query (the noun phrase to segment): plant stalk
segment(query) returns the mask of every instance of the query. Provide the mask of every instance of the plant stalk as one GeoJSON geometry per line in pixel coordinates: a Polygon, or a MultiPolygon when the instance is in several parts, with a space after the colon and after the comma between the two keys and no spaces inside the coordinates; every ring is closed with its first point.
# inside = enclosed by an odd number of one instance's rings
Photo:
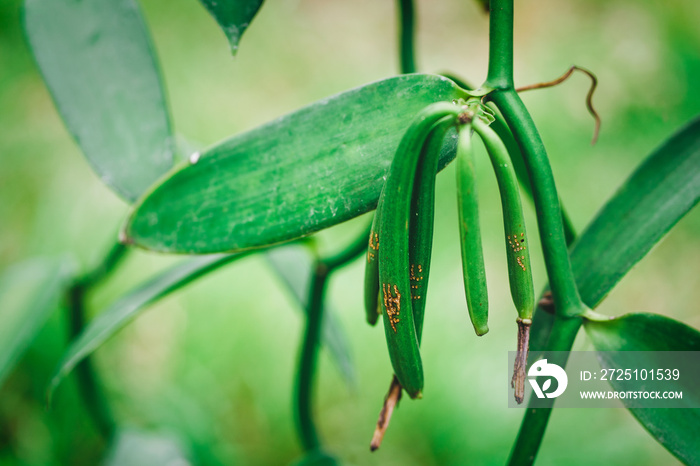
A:
{"type": "MultiPolygon", "coordinates": [[[[68,289],[69,315],[69,341],[81,334],[86,324],[85,295],[90,289],[105,279],[121,262],[128,250],[123,244],[116,243],[98,265],[76,280],[74,284],[68,289]]],[[[76,368],[76,375],[78,390],[85,406],[97,430],[105,440],[111,439],[115,431],[115,421],[112,413],[103,391],[90,357],[86,357],[76,368]]]]}
{"type": "Polygon", "coordinates": [[[414,45],[415,41],[415,10],[413,0],[398,0],[399,16],[399,48],[400,66],[401,74],[407,74],[416,72],[414,45]]]}
{"type": "MultiPolygon", "coordinates": [[[[549,408],[533,408],[528,405],[508,462],[509,466],[524,466],[533,464],[540,446],[554,405],[555,399],[548,398],[544,400],[549,404],[549,408]]],[[[582,323],[582,318],[567,318],[556,316],[550,337],[546,345],[548,351],[569,352],[582,323]]],[[[549,357],[547,361],[565,367],[568,357],[549,357]]],[[[544,401],[537,398],[539,406],[544,401]]],[[[533,403],[532,397],[529,403],[533,403]]]]}
{"type": "MultiPolygon", "coordinates": [[[[75,372],[78,391],[86,409],[94,425],[104,440],[108,441],[113,437],[116,423],[103,391],[90,357],[87,357],[75,367],[75,372]]],[[[80,283],[76,283],[69,290],[69,332],[70,340],[74,339],[81,333],[85,326],[85,311],[84,300],[86,288],[80,283]]]]}
{"type": "MultiPolygon", "coordinates": [[[[307,321],[297,374],[295,410],[299,435],[305,452],[320,449],[320,441],[313,417],[312,410],[313,387],[324,308],[323,304],[327,281],[334,271],[348,264],[365,253],[371,228],[370,221],[365,230],[346,248],[327,258],[317,260],[311,282],[307,307],[307,321]]],[[[402,74],[416,73],[415,56],[415,9],[413,0],[398,0],[399,20],[399,47],[400,69],[402,74]]]]}
{"type": "Polygon", "coordinates": [[[337,269],[343,267],[362,255],[367,251],[368,240],[371,231],[372,221],[369,222],[363,231],[356,237],[354,241],[341,251],[324,259],[323,262],[331,275],[337,269]]]}
{"type": "Polygon", "coordinates": [[[513,73],[513,0],[490,0],[489,48],[489,60],[487,80],[481,88],[504,89],[514,88],[513,73]]]}
{"type": "MultiPolygon", "coordinates": [[[[581,315],[586,309],[579,295],[568,252],[567,243],[572,241],[571,227],[569,235],[565,234],[563,222],[568,222],[568,218],[563,216],[550,163],[543,143],[532,118],[514,88],[513,71],[513,0],[491,0],[489,66],[488,75],[485,85],[494,89],[488,97],[499,109],[519,146],[531,184],[533,199],[535,204],[544,258],[552,294],[555,316],[551,330],[541,349],[548,351],[570,351],[581,324],[581,315]]],[[[533,463],[544,435],[551,412],[551,408],[527,409],[509,460],[509,465],[528,465],[533,463]]],[[[567,357],[552,361],[565,368],[567,357]]]]}
{"type": "Polygon", "coordinates": [[[555,307],[555,312],[565,316],[580,315],[585,309],[578,292],[567,247],[567,240],[562,223],[562,216],[557,192],[550,164],[543,144],[533,120],[522,101],[513,89],[494,92],[490,97],[502,113],[520,147],[531,182],[536,209],[544,258],[555,307]]]}
{"type": "Polygon", "coordinates": [[[298,432],[303,447],[306,452],[320,449],[321,444],[313,415],[313,389],[323,320],[325,295],[328,280],[336,270],[348,264],[365,253],[371,228],[371,221],[359,236],[351,243],[341,251],[324,259],[317,259],[312,274],[307,303],[307,316],[305,332],[297,371],[295,414],[298,432]]]}
{"type": "Polygon", "coordinates": [[[125,257],[128,251],[127,247],[119,242],[114,244],[102,261],[93,269],[82,276],[79,281],[85,288],[89,288],[106,278],[121,262],[125,257]]]}
{"type": "Polygon", "coordinates": [[[568,220],[562,214],[558,195],[547,153],[533,120],[524,104],[514,89],[513,72],[513,0],[491,0],[489,48],[489,73],[485,84],[495,89],[488,97],[495,103],[506,121],[521,150],[530,181],[535,205],[544,257],[554,301],[556,312],[566,316],[580,315],[585,309],[578,292],[567,248],[567,238],[561,221],[568,220]]]}
{"type": "Polygon", "coordinates": [[[296,416],[298,431],[302,445],[305,451],[319,450],[320,443],[312,412],[312,401],[314,376],[316,368],[319,344],[323,315],[323,305],[328,269],[322,261],[316,261],[309,291],[306,326],[299,363],[298,376],[296,386],[296,416]]]}

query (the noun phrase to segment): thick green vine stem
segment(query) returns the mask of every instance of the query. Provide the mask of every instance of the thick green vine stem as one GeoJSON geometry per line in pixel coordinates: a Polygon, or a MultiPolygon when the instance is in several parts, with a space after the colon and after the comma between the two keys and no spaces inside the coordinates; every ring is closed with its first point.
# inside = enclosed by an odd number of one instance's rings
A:
{"type": "Polygon", "coordinates": [[[101,262],[96,267],[85,274],[79,279],[80,283],[85,287],[89,287],[107,277],[121,262],[125,257],[128,251],[127,247],[123,244],[119,243],[115,243],[101,262]]]}
{"type": "Polygon", "coordinates": [[[367,246],[367,240],[371,232],[372,222],[370,221],[365,228],[347,247],[336,254],[323,259],[323,262],[329,270],[329,274],[348,264],[365,253],[367,246]]]}
{"type": "MultiPolygon", "coordinates": [[[[86,409],[95,427],[105,441],[109,441],[115,433],[115,421],[92,363],[92,359],[88,357],[78,364],[75,370],[78,391],[86,409]]],[[[74,339],[81,333],[85,326],[85,310],[84,301],[86,289],[81,283],[76,283],[68,290],[69,314],[69,332],[70,340],[74,339]]]]}
{"type": "MultiPolygon", "coordinates": [[[[570,351],[581,324],[580,316],[586,309],[580,298],[573,273],[567,246],[567,240],[562,223],[561,208],[550,164],[543,144],[532,118],[514,89],[513,78],[513,0],[491,0],[489,68],[486,84],[494,90],[488,97],[500,110],[520,148],[531,185],[536,210],[544,258],[552,294],[555,316],[553,327],[542,350],[570,351]]],[[[528,408],[510,458],[510,465],[524,465],[533,463],[543,437],[552,408],[538,409],[528,408]]],[[[567,360],[554,362],[564,366],[567,360]]]]}
{"type": "MultiPolygon", "coordinates": [[[[351,262],[366,251],[368,238],[372,231],[371,221],[365,231],[361,234],[345,249],[334,255],[317,261],[313,274],[309,294],[307,314],[307,323],[297,375],[295,413],[300,437],[305,451],[319,450],[320,443],[312,412],[312,399],[313,383],[323,316],[323,303],[327,281],[335,270],[351,262]]],[[[416,73],[415,56],[415,20],[413,0],[397,0],[399,16],[399,46],[400,70],[402,74],[416,73]]]]}
{"type": "MultiPolygon", "coordinates": [[[[555,399],[553,398],[545,400],[551,406],[547,408],[533,408],[528,405],[508,462],[509,466],[525,466],[533,464],[544,436],[555,399]]],[[[571,350],[573,343],[582,323],[582,318],[564,318],[557,315],[546,346],[547,351],[567,352],[571,350]]],[[[548,361],[564,367],[567,362],[566,358],[559,359],[549,356],[548,361]]],[[[540,405],[543,400],[537,399],[540,405]]]]}
{"type": "Polygon", "coordinates": [[[295,385],[296,395],[296,408],[295,412],[299,436],[303,447],[306,452],[318,449],[320,444],[312,413],[312,398],[313,380],[316,366],[321,327],[323,315],[323,302],[328,269],[321,261],[317,261],[314,268],[309,293],[306,326],[297,375],[297,381],[295,385]]]}
{"type": "Polygon", "coordinates": [[[551,168],[544,146],[533,121],[522,101],[513,89],[494,92],[490,97],[500,110],[514,135],[522,151],[532,186],[545,262],[556,313],[566,316],[576,316],[584,312],[586,308],[582,302],[578,292],[568,252],[566,236],[562,224],[559,200],[551,168]]]}
{"type": "Polygon", "coordinates": [[[513,0],[490,0],[490,6],[489,41],[489,62],[487,79],[482,88],[503,89],[514,88],[513,71],[513,0]]]}
{"type": "MultiPolygon", "coordinates": [[[[102,261],[94,268],[78,278],[67,292],[69,317],[69,340],[75,339],[83,330],[86,324],[85,313],[85,296],[88,291],[103,280],[116,268],[126,255],[127,249],[124,245],[117,243],[110,250],[102,261]]],[[[111,439],[115,431],[115,421],[90,358],[86,357],[76,368],[77,385],[80,395],[93,422],[103,439],[107,440],[111,439]]]]}
{"type": "Polygon", "coordinates": [[[402,74],[416,73],[414,46],[415,30],[415,17],[414,12],[415,10],[413,0],[398,0],[399,16],[399,45],[400,67],[402,74]]]}
{"type": "Polygon", "coordinates": [[[323,259],[317,259],[312,272],[306,311],[307,318],[305,331],[299,361],[295,386],[295,406],[294,410],[298,433],[303,447],[307,453],[319,449],[321,444],[312,411],[314,377],[316,369],[323,320],[325,293],[328,280],[335,271],[363,255],[366,249],[367,239],[371,229],[370,223],[355,240],[340,252],[323,259]]]}
{"type": "Polygon", "coordinates": [[[568,253],[566,237],[563,230],[560,204],[550,164],[541,138],[529,113],[514,89],[513,78],[513,0],[491,0],[489,68],[486,84],[495,89],[487,98],[493,101],[501,112],[518,144],[522,153],[532,188],[537,214],[544,257],[554,301],[556,312],[569,316],[580,315],[585,309],[577,290],[568,253]]]}

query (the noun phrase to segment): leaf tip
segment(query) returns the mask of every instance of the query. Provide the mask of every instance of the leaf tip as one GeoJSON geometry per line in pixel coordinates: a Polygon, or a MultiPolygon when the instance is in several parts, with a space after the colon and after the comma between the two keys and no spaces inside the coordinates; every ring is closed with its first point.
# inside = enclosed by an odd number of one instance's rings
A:
{"type": "Polygon", "coordinates": [[[125,245],[130,245],[134,244],[134,240],[128,235],[127,231],[128,225],[127,225],[119,231],[118,240],[120,244],[125,245]]]}
{"type": "Polygon", "coordinates": [[[237,37],[230,37],[229,40],[230,49],[232,57],[236,57],[238,51],[239,45],[239,41],[237,37]]]}

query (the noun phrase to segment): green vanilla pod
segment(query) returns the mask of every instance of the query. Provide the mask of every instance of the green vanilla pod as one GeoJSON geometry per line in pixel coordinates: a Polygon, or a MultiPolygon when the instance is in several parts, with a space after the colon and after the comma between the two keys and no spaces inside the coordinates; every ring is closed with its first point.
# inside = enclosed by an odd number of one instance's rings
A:
{"type": "Polygon", "coordinates": [[[475,169],[471,138],[471,125],[466,125],[460,129],[456,160],[457,202],[458,208],[462,266],[465,292],[470,319],[477,335],[482,336],[488,332],[488,296],[485,267],[481,237],[475,169]]]}
{"type": "MultiPolygon", "coordinates": [[[[409,227],[409,260],[410,266],[409,275],[411,286],[412,308],[414,323],[419,346],[421,340],[429,269],[431,257],[434,220],[435,184],[438,156],[442,146],[442,142],[453,118],[446,117],[444,122],[440,121],[433,126],[427,141],[423,146],[415,176],[411,205],[411,215],[409,227]]],[[[386,396],[370,446],[371,451],[378,449],[389,424],[394,409],[400,399],[403,388],[394,374],[389,391],[386,396]]],[[[368,268],[370,259],[375,254],[371,236],[368,254],[368,268]]],[[[375,276],[373,281],[378,283],[375,276]]]]}
{"type": "Polygon", "coordinates": [[[517,352],[511,384],[515,389],[515,398],[518,403],[522,403],[524,396],[525,371],[529,344],[529,333],[535,302],[535,297],[528,246],[528,241],[516,175],[511,161],[504,144],[493,130],[477,118],[473,120],[474,128],[481,138],[490,156],[497,180],[502,202],[510,286],[512,298],[518,312],[518,339],[517,352]]]}
{"type": "Polygon", "coordinates": [[[474,119],[473,126],[483,141],[491,160],[496,176],[501,197],[505,230],[509,279],[512,298],[520,319],[531,319],[535,303],[535,296],[528,247],[528,241],[517,179],[513,166],[504,144],[493,130],[484,123],[478,119],[474,119]]]}
{"type": "Polygon", "coordinates": [[[420,397],[423,386],[423,371],[417,335],[413,317],[409,270],[409,232],[413,187],[419,160],[423,146],[435,123],[446,117],[450,117],[456,120],[461,110],[457,105],[442,102],[430,105],[424,109],[415,117],[400,143],[393,161],[380,199],[381,209],[379,263],[380,292],[386,340],[393,369],[401,385],[412,398],[420,397]]]}
{"type": "Polygon", "coordinates": [[[455,118],[445,117],[434,125],[426,142],[423,146],[414,181],[411,205],[411,216],[409,224],[409,274],[414,324],[419,345],[421,341],[428,284],[433,239],[436,177],[438,165],[438,157],[446,134],[455,118]]]}
{"type": "Polygon", "coordinates": [[[371,325],[375,325],[381,312],[381,308],[379,305],[379,264],[378,260],[379,242],[379,226],[381,215],[381,199],[376,209],[371,228],[368,244],[368,249],[366,257],[365,270],[364,299],[367,322],[371,325]]]}

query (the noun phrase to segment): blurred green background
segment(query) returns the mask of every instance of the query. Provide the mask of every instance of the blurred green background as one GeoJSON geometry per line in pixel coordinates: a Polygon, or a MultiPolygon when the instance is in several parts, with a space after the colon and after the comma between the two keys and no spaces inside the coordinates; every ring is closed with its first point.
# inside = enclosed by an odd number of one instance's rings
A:
{"type": "MultiPolygon", "coordinates": [[[[156,305],[96,353],[96,363],[120,423],[133,429],[180,440],[196,464],[284,465],[301,455],[292,422],[292,386],[302,326],[299,311],[261,258],[251,257],[210,275],[156,305]]],[[[480,155],[482,219],[492,312],[489,335],[477,339],[468,320],[461,277],[453,166],[439,175],[434,256],[423,344],[426,384],[422,401],[402,401],[381,449],[370,455],[368,446],[391,373],[382,330],[365,325],[361,299],[362,260],[335,275],[329,295],[350,338],[359,384],[347,388],[326,355],[322,353],[315,408],[325,444],[345,464],[370,465],[504,464],[524,411],[507,408],[508,351],[515,349],[515,316],[508,290],[499,199],[486,157],[480,155]]],[[[584,106],[588,79],[577,75],[558,88],[524,94],[550,154],[560,192],[576,227],[581,230],[644,156],[700,110],[700,3],[694,0],[667,1],[516,1],[516,86],[554,79],[575,63],[594,71],[601,82],[594,101],[604,121],[598,145],[590,147],[593,123],[584,106]]],[[[397,73],[394,1],[268,0],[244,37],[237,58],[232,58],[223,34],[197,0],[141,0],[158,51],[176,130],[187,139],[207,145],[332,94],[397,73]]],[[[63,127],[29,53],[20,28],[20,0],[0,1],[0,270],[29,257],[74,252],[85,269],[98,261],[113,241],[128,207],[98,180],[63,127]]],[[[87,465],[101,462],[105,447],[96,435],[70,381],[59,388],[51,412],[44,409],[44,389],[65,347],[66,321],[57,311],[0,391],[0,465],[87,465]]],[[[613,315],[637,310],[659,312],[699,328],[700,211],[692,211],[611,294],[599,311],[613,315]]],[[[539,456],[538,465],[609,463],[645,465],[678,464],[624,409],[593,410],[555,410],[539,456]]],[[[423,72],[450,71],[478,84],[486,75],[488,21],[475,2],[419,0],[418,65],[423,72]]],[[[125,291],[176,259],[139,251],[131,255],[115,276],[90,296],[91,313],[97,312],[125,291]]],[[[363,228],[364,220],[356,220],[319,234],[326,251],[341,247],[363,228]]],[[[533,248],[536,284],[546,283],[540,252],[533,248]]],[[[582,334],[575,349],[592,348],[582,334]]],[[[533,211],[529,206],[530,231],[535,232],[533,211]]]]}

